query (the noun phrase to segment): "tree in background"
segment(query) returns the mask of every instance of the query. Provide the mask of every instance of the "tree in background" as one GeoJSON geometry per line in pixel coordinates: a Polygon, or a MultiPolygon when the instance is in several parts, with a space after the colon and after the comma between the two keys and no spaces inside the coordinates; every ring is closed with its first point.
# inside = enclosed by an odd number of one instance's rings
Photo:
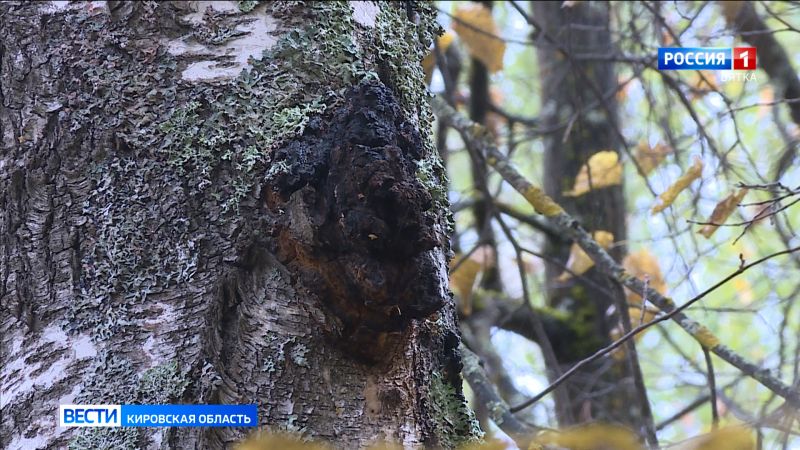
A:
{"type": "Polygon", "coordinates": [[[0,81],[2,153],[0,157],[0,379],[2,386],[0,445],[5,448],[145,449],[228,448],[251,430],[232,428],[168,428],[60,429],[56,421],[58,404],[258,403],[260,422],[268,432],[293,431],[349,449],[388,439],[406,445],[451,448],[481,435],[463,399],[455,313],[447,287],[448,221],[446,192],[430,129],[432,120],[419,63],[438,30],[431,5],[315,2],[108,2],[3,2],[0,6],[0,81]]]}
{"type": "MultiPolygon", "coordinates": [[[[753,444],[769,448],[791,448],[797,433],[799,330],[796,302],[797,236],[791,225],[797,219],[798,173],[796,168],[798,81],[790,49],[799,42],[795,4],[739,2],[668,4],[656,2],[509,2],[438,2],[441,20],[452,28],[437,44],[439,77],[431,75],[433,90],[442,89],[451,107],[435,100],[436,115],[455,132],[446,139],[439,135],[440,153],[446,155],[457,228],[453,247],[459,251],[451,266],[451,283],[460,307],[461,328],[467,347],[483,361],[480,370],[464,370],[483,428],[499,427],[513,437],[525,429],[602,422],[627,425],[651,448],[725,425],[744,424],[755,430],[753,444]],[[657,70],[656,47],[756,46],[758,55],[757,81],[732,80],[732,74],[703,71],[667,72],[657,70]],[[491,167],[483,187],[464,182],[464,169],[485,163],[491,167]],[[453,56],[458,50],[469,55],[469,79],[453,79],[453,56]],[[474,71],[481,66],[495,68],[480,93],[475,93],[474,71]],[[474,102],[492,92],[484,120],[474,117],[474,102]],[[480,204],[490,223],[475,223],[466,212],[480,204]],[[498,266],[502,284],[492,290],[483,278],[498,266]],[[453,110],[465,102],[463,115],[453,110]],[[526,341],[537,345],[520,351],[526,341]]],[[[585,440],[601,446],[609,429],[595,434],[584,427],[585,440]]],[[[562,441],[583,448],[567,433],[562,441]]]]}

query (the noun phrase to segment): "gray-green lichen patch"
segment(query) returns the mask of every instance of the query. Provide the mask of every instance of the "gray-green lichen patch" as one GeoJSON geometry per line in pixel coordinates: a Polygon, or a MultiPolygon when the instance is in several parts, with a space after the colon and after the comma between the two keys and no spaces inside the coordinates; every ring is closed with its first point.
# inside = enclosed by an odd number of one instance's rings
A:
{"type": "Polygon", "coordinates": [[[239,0],[238,2],[237,0],[237,5],[240,11],[247,13],[251,11],[258,5],[259,1],[257,0],[239,0]]]}
{"type": "MultiPolygon", "coordinates": [[[[404,9],[382,4],[378,13],[372,10],[362,13],[375,15],[374,30],[365,31],[354,18],[357,14],[347,2],[313,2],[301,8],[280,2],[267,11],[283,21],[280,39],[265,52],[263,59],[250,61],[250,67],[227,87],[228,94],[205,99],[201,97],[175,112],[159,129],[168,139],[160,148],[169,154],[171,163],[196,175],[200,190],[211,185],[211,175],[223,166],[231,167],[235,173],[232,190],[221,194],[227,208],[237,206],[240,200],[252,190],[258,181],[257,168],[269,165],[272,151],[287,140],[302,134],[309,120],[342,103],[347,89],[365,80],[381,79],[395,92],[408,116],[423,133],[426,158],[438,158],[432,144],[430,127],[432,116],[427,105],[427,94],[420,65],[408,61],[420,61],[439,28],[435,25],[425,28],[409,21],[404,9]]],[[[437,179],[443,184],[443,170],[430,170],[429,184],[437,179]]],[[[446,199],[438,195],[436,208],[446,207],[446,199]]],[[[433,9],[423,5],[422,13],[433,15],[433,9]]],[[[435,20],[424,20],[420,23],[435,24],[435,20]]],[[[435,169],[435,162],[428,165],[435,169]]]]}
{"type": "Polygon", "coordinates": [[[83,428],[70,441],[68,445],[69,450],[103,449],[132,450],[138,449],[138,437],[139,433],[136,428],[83,428]]]}
{"type": "MultiPolygon", "coordinates": [[[[89,384],[76,400],[76,404],[161,404],[178,403],[189,383],[187,376],[174,361],[165,363],[148,369],[140,376],[135,373],[132,366],[123,359],[104,353],[95,364],[95,372],[89,384]]],[[[69,449],[110,449],[131,450],[140,448],[140,433],[138,428],[85,428],[74,435],[69,444],[69,449]]]]}
{"type": "Polygon", "coordinates": [[[251,66],[227,86],[224,95],[216,92],[178,109],[160,127],[161,133],[171,138],[162,142],[161,149],[166,152],[172,165],[197,177],[199,191],[211,184],[211,174],[224,167],[232,169],[235,175],[230,189],[222,189],[220,196],[226,207],[237,206],[240,200],[251,191],[257,179],[255,167],[267,165],[272,150],[287,139],[302,133],[310,117],[321,114],[331,104],[336,102],[337,92],[354,81],[361,68],[355,38],[352,16],[347,3],[312,3],[306,14],[312,15],[314,24],[290,29],[258,60],[251,60],[251,66]]]}
{"type": "Polygon", "coordinates": [[[438,373],[434,373],[429,388],[431,407],[435,428],[434,432],[442,448],[456,448],[467,443],[480,441],[483,434],[472,410],[467,406],[463,396],[438,373]]]}
{"type": "Polygon", "coordinates": [[[310,351],[309,347],[299,341],[297,337],[293,336],[282,340],[278,334],[270,334],[266,348],[270,350],[269,356],[265,358],[264,364],[262,370],[269,372],[275,372],[278,368],[282,368],[288,359],[295,365],[299,367],[308,367],[308,360],[306,356],[310,351]]]}
{"type": "Polygon", "coordinates": [[[290,356],[292,360],[297,366],[304,367],[308,367],[308,360],[306,359],[306,355],[310,350],[308,347],[301,343],[295,343],[292,347],[290,352],[290,356]]]}
{"type": "Polygon", "coordinates": [[[137,387],[137,394],[143,401],[153,404],[163,404],[168,403],[172,400],[181,397],[188,384],[185,374],[181,374],[177,362],[170,362],[147,370],[142,376],[137,387]]]}
{"type": "Polygon", "coordinates": [[[430,194],[433,200],[433,209],[440,212],[443,216],[444,235],[450,236],[454,229],[454,221],[452,212],[449,207],[448,189],[447,188],[449,182],[447,178],[446,171],[438,154],[433,153],[422,159],[417,163],[418,168],[416,173],[417,177],[430,194]]]}
{"type": "Polygon", "coordinates": [[[419,167],[417,174],[434,199],[433,209],[443,214],[444,232],[449,235],[452,231],[453,223],[447,196],[447,183],[446,172],[434,147],[432,127],[433,115],[428,104],[429,93],[424,84],[424,75],[420,64],[408,64],[409,61],[422,61],[432,44],[433,38],[443,31],[435,20],[436,12],[432,5],[426,2],[419,2],[415,14],[421,15],[419,23],[428,25],[412,26],[405,11],[391,8],[382,8],[377,18],[376,31],[373,44],[378,50],[378,75],[395,91],[405,112],[416,124],[422,136],[424,158],[418,163],[419,167]]]}
{"type": "Polygon", "coordinates": [[[91,329],[95,340],[104,340],[130,323],[127,310],[130,305],[144,302],[151,293],[187,282],[194,276],[198,265],[197,238],[191,234],[189,216],[180,204],[166,211],[160,207],[146,207],[152,200],[166,195],[181,198],[180,179],[162,168],[135,158],[114,156],[95,166],[91,172],[95,187],[83,205],[83,217],[79,224],[85,232],[85,246],[75,300],[71,305],[64,326],[69,332],[91,329]],[[154,179],[162,180],[163,188],[155,193],[151,187],[154,179]]]}

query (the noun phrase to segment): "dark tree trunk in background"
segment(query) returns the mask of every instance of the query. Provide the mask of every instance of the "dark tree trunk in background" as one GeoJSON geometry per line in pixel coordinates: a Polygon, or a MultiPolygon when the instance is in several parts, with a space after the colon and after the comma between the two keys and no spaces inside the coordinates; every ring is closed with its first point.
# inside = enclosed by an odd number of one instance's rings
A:
{"type": "MultiPolygon", "coordinates": [[[[538,51],[541,79],[543,127],[549,129],[557,126],[556,131],[547,136],[543,172],[546,192],[582,222],[587,231],[604,230],[613,233],[616,242],[626,240],[625,207],[622,186],[599,189],[579,197],[565,197],[561,193],[572,189],[575,177],[591,155],[602,150],[621,151],[620,143],[614,130],[617,121],[615,96],[616,78],[613,64],[602,60],[574,61],[564,55],[558,47],[571,54],[610,54],[612,49],[608,6],[600,2],[581,2],[571,7],[562,7],[561,2],[537,2],[532,5],[534,19],[543,27],[537,39],[542,45],[538,51]]],[[[623,295],[622,291],[593,269],[585,274],[586,280],[574,279],[562,283],[556,279],[564,270],[555,264],[546,264],[549,303],[553,307],[567,313],[568,326],[550,339],[563,370],[610,342],[609,333],[618,321],[617,316],[607,317],[607,312],[615,303],[614,295],[623,295]]],[[[630,371],[624,361],[603,358],[599,363],[589,365],[566,382],[568,404],[564,405],[563,396],[557,398],[560,424],[565,425],[593,420],[614,421],[632,426],[639,431],[642,415],[630,371]]],[[[570,244],[550,239],[546,245],[546,254],[564,262],[568,259],[570,244]]],[[[612,249],[612,255],[619,258],[624,254],[624,246],[612,249]]]]}
{"type": "Polygon", "coordinates": [[[224,428],[60,429],[55,421],[59,403],[258,403],[261,424],[271,430],[298,430],[349,450],[386,438],[414,448],[424,445],[451,447],[474,436],[474,422],[463,400],[454,309],[447,288],[448,229],[441,170],[433,144],[419,61],[435,30],[433,10],[385,3],[178,2],[106,2],[71,3],[0,3],[0,136],[0,382],[2,386],[0,445],[4,448],[222,448],[244,437],[249,430],[224,428]]]}

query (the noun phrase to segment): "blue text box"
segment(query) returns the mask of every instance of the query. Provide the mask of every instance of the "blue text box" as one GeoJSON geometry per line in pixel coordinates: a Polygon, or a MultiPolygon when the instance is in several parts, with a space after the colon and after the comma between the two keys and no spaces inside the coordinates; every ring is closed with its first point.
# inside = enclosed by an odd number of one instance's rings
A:
{"type": "Polygon", "coordinates": [[[658,53],[658,70],[732,70],[732,48],[659,48],[658,53]]]}
{"type": "Polygon", "coordinates": [[[121,405],[121,425],[133,427],[254,427],[258,425],[258,418],[257,405],[121,405]]]}

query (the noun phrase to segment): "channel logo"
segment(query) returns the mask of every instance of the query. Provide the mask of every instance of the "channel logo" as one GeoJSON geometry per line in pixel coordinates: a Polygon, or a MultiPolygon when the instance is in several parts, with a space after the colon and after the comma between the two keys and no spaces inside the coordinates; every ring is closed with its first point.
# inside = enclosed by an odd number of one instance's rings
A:
{"type": "Polygon", "coordinates": [[[60,405],[58,422],[60,427],[253,427],[258,426],[258,418],[257,405],[125,405],[93,404],[91,405],[60,405]]]}
{"type": "Polygon", "coordinates": [[[744,70],[751,71],[756,69],[757,57],[757,49],[753,47],[719,48],[658,48],[658,70],[744,70]]]}
{"type": "Polygon", "coordinates": [[[117,427],[121,426],[121,405],[59,405],[59,424],[63,427],[117,427]]]}

